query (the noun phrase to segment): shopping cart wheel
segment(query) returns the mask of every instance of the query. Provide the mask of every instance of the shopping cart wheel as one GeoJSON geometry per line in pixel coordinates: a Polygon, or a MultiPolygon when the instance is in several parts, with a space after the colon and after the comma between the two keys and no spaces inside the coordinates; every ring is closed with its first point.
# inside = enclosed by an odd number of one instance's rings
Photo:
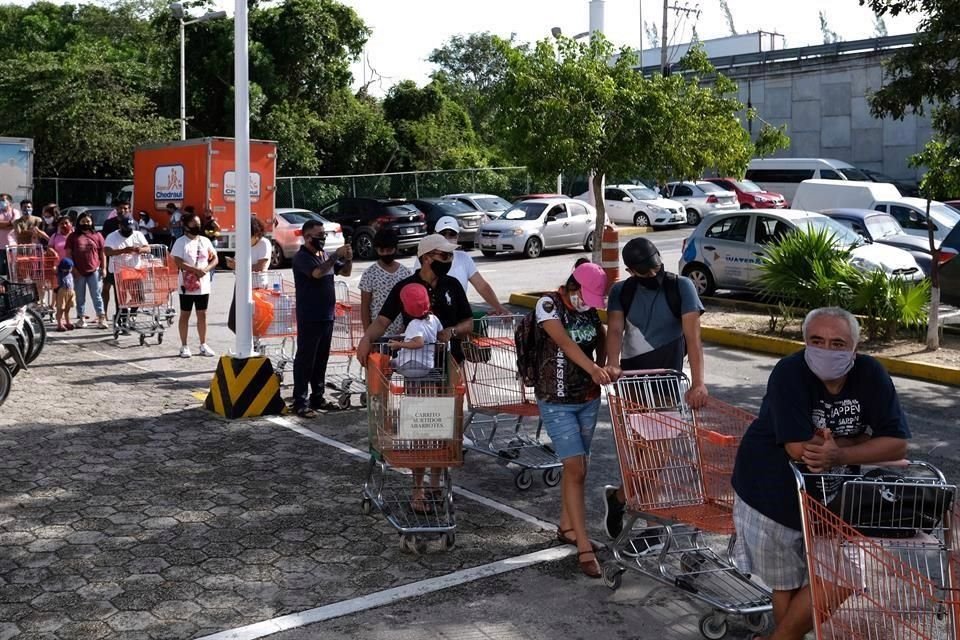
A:
{"type": "Polygon", "coordinates": [[[4,403],[9,395],[12,387],[13,377],[10,371],[4,363],[0,360],[0,406],[4,403]]]}
{"type": "Polygon", "coordinates": [[[367,397],[367,393],[362,391],[359,395],[359,402],[361,407],[366,407],[367,405],[368,398],[367,397]]]}
{"type": "Polygon", "coordinates": [[[768,614],[764,613],[754,613],[744,616],[744,624],[752,633],[763,634],[772,629],[772,621],[768,614]]]}
{"type": "Polygon", "coordinates": [[[113,336],[114,340],[117,340],[119,337],[119,330],[114,329],[113,336]]]}
{"type": "Polygon", "coordinates": [[[158,333],[157,338],[157,343],[158,345],[162,344],[164,335],[162,331],[158,333]]]}
{"type": "Polygon", "coordinates": [[[366,515],[370,515],[372,511],[372,502],[369,498],[363,497],[361,504],[361,508],[362,512],[366,515]]]}
{"type": "Polygon", "coordinates": [[[348,409],[350,406],[350,393],[344,392],[338,396],[337,400],[337,404],[340,409],[348,409]]]}
{"type": "Polygon", "coordinates": [[[543,481],[546,486],[551,487],[555,487],[560,483],[562,475],[562,471],[560,467],[553,467],[546,469],[543,473],[543,481]]]}
{"type": "Polygon", "coordinates": [[[140,346],[144,346],[146,343],[146,336],[143,334],[141,334],[139,338],[139,342],[140,346]]]}
{"type": "Polygon", "coordinates": [[[603,584],[612,590],[618,590],[622,583],[622,575],[624,571],[620,566],[612,562],[603,564],[602,575],[603,584]]]}
{"type": "Polygon", "coordinates": [[[726,636],[728,629],[727,621],[721,614],[711,613],[702,617],[699,623],[699,629],[704,638],[708,640],[720,640],[726,636]]]}
{"type": "Polygon", "coordinates": [[[451,532],[443,533],[442,538],[444,549],[448,551],[453,549],[456,544],[456,539],[455,532],[451,532]]]}
{"type": "Polygon", "coordinates": [[[533,481],[532,474],[529,469],[523,469],[514,476],[514,483],[517,489],[523,491],[528,490],[532,485],[533,481]]]}
{"type": "Polygon", "coordinates": [[[405,534],[401,536],[400,546],[402,550],[415,555],[422,555],[426,550],[426,542],[415,535],[409,534],[405,534]]]}

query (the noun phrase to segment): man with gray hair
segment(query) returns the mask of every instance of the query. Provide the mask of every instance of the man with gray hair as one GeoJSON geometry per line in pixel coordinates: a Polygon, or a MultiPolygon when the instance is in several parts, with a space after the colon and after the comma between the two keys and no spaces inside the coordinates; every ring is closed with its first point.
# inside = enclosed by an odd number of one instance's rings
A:
{"type": "MultiPolygon", "coordinates": [[[[771,373],[758,417],[746,431],[737,454],[732,482],[736,495],[733,517],[737,533],[735,557],[739,569],[757,576],[773,590],[773,610],[776,627],[768,640],[801,640],[813,627],[812,605],[803,541],[799,499],[790,461],[802,464],[801,470],[822,474],[856,474],[860,465],[903,458],[910,435],[891,377],[878,361],[870,356],[856,353],[860,327],[854,316],[841,308],[819,308],[809,312],[803,323],[804,350],[781,359],[771,373]]],[[[840,605],[850,594],[849,590],[823,582],[824,590],[830,591],[827,601],[840,605]]]]}

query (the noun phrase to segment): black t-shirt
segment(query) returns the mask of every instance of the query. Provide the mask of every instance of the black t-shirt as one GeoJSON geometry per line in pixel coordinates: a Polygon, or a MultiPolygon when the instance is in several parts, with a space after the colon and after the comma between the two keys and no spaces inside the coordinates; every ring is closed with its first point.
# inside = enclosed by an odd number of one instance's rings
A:
{"type": "Polygon", "coordinates": [[[333,321],[336,301],[334,275],[339,273],[344,265],[343,261],[338,261],[319,279],[312,277],[312,272],[330,258],[328,253],[322,251],[319,257],[302,245],[293,258],[292,263],[296,294],[296,315],[298,323],[333,321]]]}
{"type": "MultiPolygon", "coordinates": [[[[451,276],[442,276],[438,278],[436,286],[432,287],[420,277],[419,268],[413,275],[400,281],[392,288],[378,315],[388,318],[391,323],[402,314],[404,326],[412,319],[404,313],[399,293],[405,285],[413,283],[421,284],[427,288],[430,298],[432,312],[440,321],[443,328],[448,328],[473,317],[472,310],[463,287],[457,279],[451,276]]],[[[459,363],[464,359],[460,339],[453,339],[451,346],[452,354],[459,363]]]]}
{"type": "MultiPolygon", "coordinates": [[[[758,417],[747,430],[737,453],[732,483],[737,493],[748,505],[775,521],[796,530],[802,529],[796,483],[785,447],[786,443],[807,441],[812,438],[816,427],[829,428],[835,437],[851,437],[866,433],[874,437],[893,437],[907,439],[910,435],[893,383],[888,373],[876,359],[859,353],[842,390],[836,395],[831,395],[806,364],[802,351],[782,359],[771,373],[758,417]]],[[[840,474],[858,472],[855,468],[839,467],[830,472],[840,474]]]]}

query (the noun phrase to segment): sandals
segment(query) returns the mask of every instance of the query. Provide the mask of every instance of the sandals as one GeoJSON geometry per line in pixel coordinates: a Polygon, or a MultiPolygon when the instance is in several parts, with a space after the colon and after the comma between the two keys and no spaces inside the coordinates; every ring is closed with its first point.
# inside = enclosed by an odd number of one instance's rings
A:
{"type": "Polygon", "coordinates": [[[313,408],[307,407],[300,407],[294,409],[294,413],[299,417],[304,418],[315,418],[319,415],[313,408]]]}
{"type": "Polygon", "coordinates": [[[602,577],[602,571],[593,550],[578,552],[578,563],[583,574],[592,579],[597,579],[602,577]],[[592,560],[580,560],[585,555],[592,555],[594,556],[592,560]]]}
{"type": "MultiPolygon", "coordinates": [[[[567,545],[576,546],[576,540],[567,536],[566,534],[572,532],[574,529],[567,529],[565,530],[558,528],[556,533],[557,540],[562,544],[567,545]]],[[[603,546],[591,541],[591,545],[594,552],[598,551],[604,548],[603,546]]]]}

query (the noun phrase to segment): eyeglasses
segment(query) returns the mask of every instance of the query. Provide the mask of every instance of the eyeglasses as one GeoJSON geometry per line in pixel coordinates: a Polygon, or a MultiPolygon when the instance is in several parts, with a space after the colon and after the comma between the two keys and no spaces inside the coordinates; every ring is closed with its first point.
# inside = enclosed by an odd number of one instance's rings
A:
{"type": "Polygon", "coordinates": [[[454,254],[451,252],[436,251],[432,251],[429,255],[432,257],[437,258],[443,261],[452,261],[454,254]]]}

